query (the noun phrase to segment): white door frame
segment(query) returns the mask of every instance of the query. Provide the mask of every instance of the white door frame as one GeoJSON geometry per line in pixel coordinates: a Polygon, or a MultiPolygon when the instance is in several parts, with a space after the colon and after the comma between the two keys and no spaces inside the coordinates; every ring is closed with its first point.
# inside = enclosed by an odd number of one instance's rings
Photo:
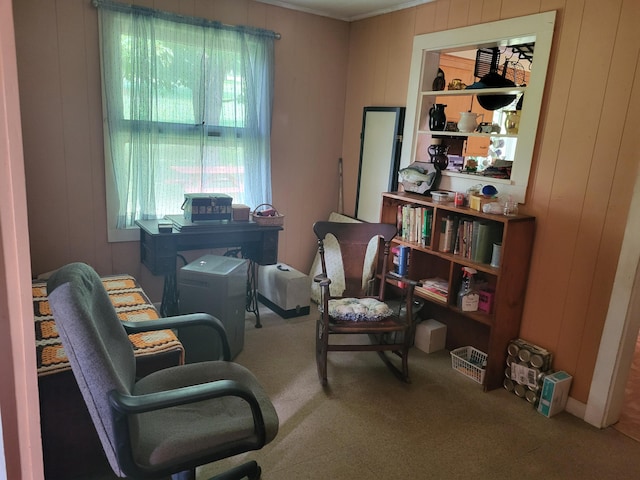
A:
{"type": "Polygon", "coordinates": [[[584,418],[585,421],[599,428],[610,426],[618,421],[624,400],[625,389],[634,353],[640,325],[640,170],[636,179],[614,282],[607,315],[604,326],[584,418]]]}

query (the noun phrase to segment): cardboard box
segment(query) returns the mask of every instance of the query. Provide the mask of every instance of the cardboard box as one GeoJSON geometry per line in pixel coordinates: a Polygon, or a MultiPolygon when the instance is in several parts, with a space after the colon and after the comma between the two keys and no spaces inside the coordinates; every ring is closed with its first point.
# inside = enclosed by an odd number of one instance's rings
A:
{"type": "Polygon", "coordinates": [[[415,338],[414,343],[417,348],[426,353],[432,353],[444,349],[446,341],[446,325],[433,319],[429,319],[419,323],[416,327],[415,338]]]}
{"type": "Polygon", "coordinates": [[[472,194],[469,198],[469,207],[474,210],[478,211],[482,211],[483,204],[484,205],[498,200],[494,197],[488,197],[481,195],[472,194]]]}
{"type": "Polygon", "coordinates": [[[232,204],[232,215],[233,221],[249,221],[250,212],[250,208],[246,205],[242,204],[232,204]]]}
{"type": "Polygon", "coordinates": [[[494,292],[490,290],[479,290],[479,297],[478,310],[487,313],[492,313],[493,308],[494,296],[494,292]]]}
{"type": "Polygon", "coordinates": [[[572,376],[563,371],[561,371],[545,376],[540,396],[540,400],[537,411],[549,418],[565,409],[572,380],[572,376]]]}

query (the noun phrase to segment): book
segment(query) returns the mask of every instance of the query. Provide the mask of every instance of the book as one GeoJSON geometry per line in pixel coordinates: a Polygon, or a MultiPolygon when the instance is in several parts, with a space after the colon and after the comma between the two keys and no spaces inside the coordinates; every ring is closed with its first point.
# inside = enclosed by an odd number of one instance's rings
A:
{"type": "Polygon", "coordinates": [[[472,259],[476,262],[481,263],[490,263],[492,254],[493,242],[499,242],[501,237],[501,230],[500,225],[493,222],[481,222],[478,226],[476,250],[472,259]]]}
{"type": "Polygon", "coordinates": [[[441,237],[441,246],[440,251],[445,252],[452,252],[454,247],[455,227],[455,217],[448,216],[443,219],[443,230],[441,235],[444,235],[444,241],[441,237]]]}
{"type": "Polygon", "coordinates": [[[448,281],[439,277],[433,277],[420,280],[415,288],[416,291],[427,297],[435,299],[443,302],[447,302],[448,296],[448,281]]]}
{"type": "Polygon", "coordinates": [[[431,246],[431,234],[432,228],[433,212],[431,209],[425,208],[423,214],[424,218],[423,229],[422,246],[431,246]]]}

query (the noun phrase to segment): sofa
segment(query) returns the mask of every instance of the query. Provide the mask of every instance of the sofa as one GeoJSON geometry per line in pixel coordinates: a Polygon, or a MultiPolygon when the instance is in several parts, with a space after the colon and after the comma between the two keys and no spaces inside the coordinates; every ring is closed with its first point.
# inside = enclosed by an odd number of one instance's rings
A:
{"type": "MultiPolygon", "coordinates": [[[[109,468],[96,432],[59,339],[47,299],[46,280],[35,280],[32,285],[36,341],[37,367],[42,441],[45,479],[59,479],[90,478],[92,473],[109,468]]],[[[135,353],[138,377],[142,377],[156,370],[184,363],[184,347],[171,329],[161,331],[129,335],[135,353]]],[[[159,318],[159,314],[134,277],[127,275],[112,275],[101,278],[122,321],[152,321],[159,318]]]]}

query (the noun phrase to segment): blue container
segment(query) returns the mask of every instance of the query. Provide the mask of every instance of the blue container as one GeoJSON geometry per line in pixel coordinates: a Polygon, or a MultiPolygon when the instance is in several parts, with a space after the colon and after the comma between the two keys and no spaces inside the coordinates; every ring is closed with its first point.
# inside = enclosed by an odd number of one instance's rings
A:
{"type": "Polygon", "coordinates": [[[407,246],[400,246],[399,251],[397,271],[399,275],[403,276],[407,274],[408,266],[409,254],[410,248],[407,246]]]}

